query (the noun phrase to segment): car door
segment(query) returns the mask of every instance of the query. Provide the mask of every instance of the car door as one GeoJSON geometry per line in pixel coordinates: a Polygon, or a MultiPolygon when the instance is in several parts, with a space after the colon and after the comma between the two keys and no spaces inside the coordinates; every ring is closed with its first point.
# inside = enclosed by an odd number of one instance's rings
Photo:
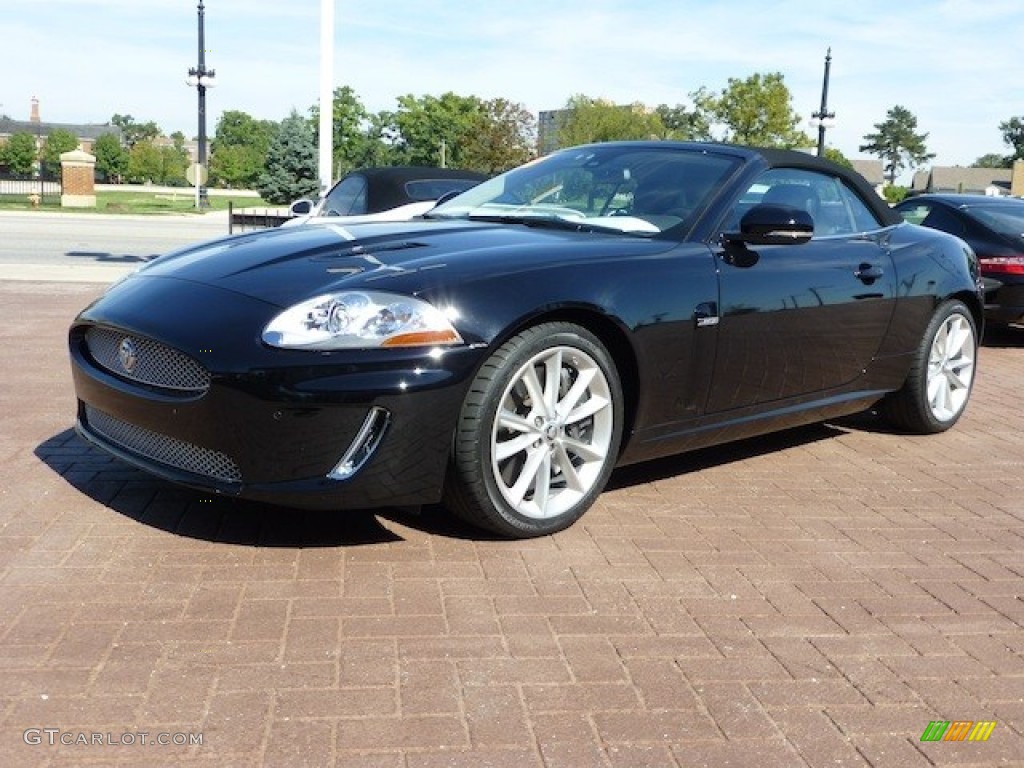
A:
{"type": "Polygon", "coordinates": [[[811,241],[792,245],[754,246],[720,240],[718,259],[720,296],[717,357],[706,412],[710,414],[735,409],[821,395],[848,385],[860,376],[878,350],[894,310],[896,278],[893,263],[886,246],[886,231],[864,203],[840,178],[804,169],[773,168],[760,175],[738,202],[722,229],[737,228],[741,213],[754,204],[771,202],[806,209],[816,225],[811,241]]]}

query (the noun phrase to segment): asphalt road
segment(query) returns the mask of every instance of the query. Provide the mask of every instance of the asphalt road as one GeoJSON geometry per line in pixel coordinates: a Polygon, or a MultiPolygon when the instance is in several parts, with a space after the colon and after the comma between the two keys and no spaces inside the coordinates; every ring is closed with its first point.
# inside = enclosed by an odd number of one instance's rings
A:
{"type": "Polygon", "coordinates": [[[227,212],[216,212],[198,216],[189,215],[157,216],[110,215],[86,213],[32,213],[0,212],[0,279],[66,279],[70,281],[103,281],[113,279],[158,255],[189,244],[219,237],[228,234],[227,212]]]}

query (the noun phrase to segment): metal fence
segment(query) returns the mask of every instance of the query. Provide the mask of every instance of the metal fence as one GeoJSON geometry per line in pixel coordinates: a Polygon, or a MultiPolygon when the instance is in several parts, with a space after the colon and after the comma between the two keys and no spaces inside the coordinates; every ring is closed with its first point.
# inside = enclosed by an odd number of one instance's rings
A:
{"type": "Polygon", "coordinates": [[[285,209],[235,208],[233,202],[229,202],[229,234],[239,233],[251,230],[277,227],[292,216],[285,209]]]}
{"type": "Polygon", "coordinates": [[[0,174],[0,198],[7,200],[17,200],[32,205],[46,205],[50,204],[59,205],[62,193],[62,185],[59,176],[45,175],[38,177],[28,177],[0,174]]]}

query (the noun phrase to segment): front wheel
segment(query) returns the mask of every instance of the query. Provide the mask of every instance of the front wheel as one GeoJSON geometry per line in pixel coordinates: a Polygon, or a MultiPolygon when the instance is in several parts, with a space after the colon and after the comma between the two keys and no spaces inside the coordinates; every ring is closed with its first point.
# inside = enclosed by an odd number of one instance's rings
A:
{"type": "Polygon", "coordinates": [[[616,461],[622,433],[623,414],[621,384],[611,357],[598,339],[586,329],[569,323],[548,323],[525,330],[501,346],[483,365],[468,393],[457,425],[446,497],[447,506],[469,522],[502,535],[520,538],[549,534],[572,524],[591,506],[605,486],[616,461]]]}
{"type": "Polygon", "coordinates": [[[884,415],[897,425],[910,431],[927,434],[944,431],[953,426],[963,413],[969,399],[973,384],[978,344],[976,325],[970,310],[960,301],[951,299],[937,309],[927,327],[913,359],[911,370],[902,388],[885,399],[882,409],[884,415]]]}

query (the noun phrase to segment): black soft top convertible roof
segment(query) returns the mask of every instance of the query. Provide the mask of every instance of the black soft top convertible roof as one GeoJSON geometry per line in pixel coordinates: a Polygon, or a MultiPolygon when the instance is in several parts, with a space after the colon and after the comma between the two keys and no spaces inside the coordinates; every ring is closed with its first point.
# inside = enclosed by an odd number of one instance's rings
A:
{"type": "Polygon", "coordinates": [[[817,171],[842,177],[848,184],[856,189],[865,203],[869,205],[876,216],[887,225],[896,225],[903,221],[901,215],[890,207],[886,201],[880,197],[862,175],[851,169],[840,165],[824,158],[793,150],[747,147],[752,151],[761,155],[771,167],[791,167],[817,171]]]}
{"type": "Polygon", "coordinates": [[[389,210],[414,201],[435,199],[451,189],[451,185],[441,183],[431,190],[430,181],[442,182],[452,180],[479,182],[488,179],[487,175],[471,171],[444,168],[409,166],[392,167],[366,168],[353,171],[351,175],[361,175],[367,180],[367,213],[373,213],[389,210]],[[410,187],[410,182],[418,183],[410,187]]]}
{"type": "Polygon", "coordinates": [[[850,168],[842,166],[829,160],[796,150],[755,147],[711,142],[642,141],[608,142],[622,146],[645,146],[653,148],[683,149],[693,151],[717,153],[745,159],[747,163],[762,161],[769,167],[799,168],[816,171],[839,177],[856,190],[863,201],[886,226],[901,224],[903,220],[860,174],[850,168]]]}

